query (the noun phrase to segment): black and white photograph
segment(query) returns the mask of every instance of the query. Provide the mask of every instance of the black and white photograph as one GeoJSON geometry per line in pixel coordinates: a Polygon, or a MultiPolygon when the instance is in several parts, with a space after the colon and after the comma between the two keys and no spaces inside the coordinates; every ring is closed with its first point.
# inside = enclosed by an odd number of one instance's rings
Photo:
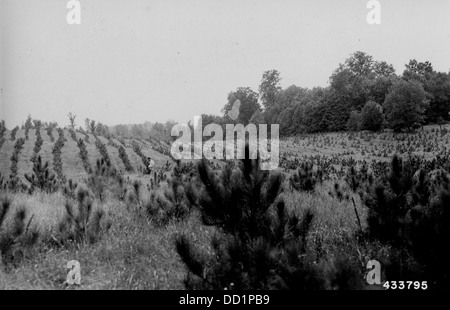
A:
{"type": "Polygon", "coordinates": [[[450,0],[228,0],[0,0],[0,290],[129,290],[165,292],[174,306],[278,305],[280,291],[379,291],[421,294],[426,291],[442,291],[450,288],[447,250],[450,242],[450,0]]]}

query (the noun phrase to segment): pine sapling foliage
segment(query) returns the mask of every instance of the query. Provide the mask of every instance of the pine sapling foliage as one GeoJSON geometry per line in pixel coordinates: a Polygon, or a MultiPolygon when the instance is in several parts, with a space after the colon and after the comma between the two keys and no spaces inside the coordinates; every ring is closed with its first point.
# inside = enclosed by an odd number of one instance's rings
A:
{"type": "Polygon", "coordinates": [[[369,209],[367,222],[368,221],[370,235],[381,241],[397,244],[402,240],[402,234],[405,228],[404,218],[411,206],[408,194],[413,185],[412,178],[413,174],[407,165],[402,165],[402,159],[394,155],[391,166],[391,171],[389,175],[387,184],[378,184],[372,187],[371,191],[362,197],[365,204],[369,209]]]}
{"type": "Polygon", "coordinates": [[[299,191],[313,191],[317,183],[321,181],[321,177],[320,173],[313,171],[313,163],[303,162],[300,166],[297,172],[292,175],[290,179],[290,183],[293,188],[299,191]]]}
{"type": "Polygon", "coordinates": [[[450,217],[449,213],[450,199],[450,176],[447,171],[440,170],[437,174],[439,181],[433,182],[431,171],[428,175],[423,167],[416,170],[419,165],[415,160],[403,161],[399,157],[394,156],[387,184],[374,185],[367,195],[363,195],[363,201],[369,209],[368,218],[369,236],[391,246],[390,260],[391,266],[386,266],[386,273],[399,280],[413,277],[428,280],[431,288],[445,289],[449,287],[449,272],[443,267],[447,262],[446,246],[450,241],[450,217]]]}
{"type": "Polygon", "coordinates": [[[0,197],[0,250],[1,260],[4,265],[12,264],[17,265],[20,261],[37,241],[39,237],[37,230],[30,230],[30,226],[33,216],[26,222],[26,210],[22,207],[17,210],[13,216],[12,225],[6,225],[7,214],[11,212],[11,200],[6,197],[0,197]]]}
{"type": "Polygon", "coordinates": [[[49,165],[48,161],[43,164],[40,154],[34,162],[33,167],[33,172],[31,175],[27,174],[24,175],[25,179],[30,183],[32,192],[36,188],[40,190],[48,193],[53,192],[57,190],[57,185],[55,175],[50,172],[49,165]]]}
{"type": "Polygon", "coordinates": [[[97,160],[94,170],[90,169],[89,173],[88,182],[88,186],[92,191],[97,198],[102,202],[104,201],[106,192],[110,185],[119,183],[123,184],[123,180],[119,181],[123,178],[111,164],[110,161],[107,161],[103,158],[97,160]]]}
{"type": "Polygon", "coordinates": [[[145,207],[148,216],[156,221],[157,224],[161,225],[165,225],[172,219],[178,221],[182,220],[188,216],[191,210],[190,191],[187,189],[190,189],[189,184],[183,182],[183,166],[179,160],[173,170],[171,176],[168,180],[169,187],[164,190],[163,197],[157,196],[153,193],[152,194],[150,200],[145,207]]]}
{"type": "Polygon", "coordinates": [[[283,200],[279,196],[282,190],[283,178],[281,174],[271,174],[267,171],[259,170],[259,160],[243,159],[235,170],[228,164],[221,172],[220,177],[210,170],[204,159],[198,167],[203,190],[197,192],[196,202],[201,214],[202,221],[205,225],[217,227],[217,232],[211,242],[214,255],[203,253],[185,236],[181,235],[176,238],[177,251],[189,270],[185,283],[187,288],[212,289],[274,289],[321,288],[324,284],[307,251],[307,236],[313,222],[313,213],[306,209],[301,217],[287,211],[283,200]]]}
{"type": "Polygon", "coordinates": [[[28,140],[29,138],[29,130],[32,129],[33,125],[32,124],[32,119],[30,115],[29,115],[26,120],[24,128],[25,128],[25,139],[28,140]]]}
{"type": "Polygon", "coordinates": [[[59,136],[52,149],[53,157],[53,168],[60,182],[65,183],[66,179],[63,173],[62,166],[61,151],[64,144],[67,140],[65,139],[63,130],[59,127],[57,130],[59,136]]]}
{"type": "Polygon", "coordinates": [[[11,141],[15,141],[16,137],[16,134],[19,129],[19,126],[17,126],[13,128],[10,134],[10,139],[11,141]]]}
{"type": "Polygon", "coordinates": [[[84,140],[81,139],[77,140],[77,145],[79,149],[79,154],[83,164],[83,166],[86,172],[90,172],[89,171],[91,168],[89,160],[88,153],[84,140]]]}
{"type": "Polygon", "coordinates": [[[109,221],[104,222],[104,211],[101,209],[93,207],[93,202],[87,191],[80,189],[77,194],[77,203],[75,207],[68,199],[65,205],[66,213],[65,217],[59,226],[60,239],[59,241],[60,245],[66,245],[72,243],[76,245],[83,243],[94,243],[100,238],[102,234],[110,228],[111,224],[109,221]]]}

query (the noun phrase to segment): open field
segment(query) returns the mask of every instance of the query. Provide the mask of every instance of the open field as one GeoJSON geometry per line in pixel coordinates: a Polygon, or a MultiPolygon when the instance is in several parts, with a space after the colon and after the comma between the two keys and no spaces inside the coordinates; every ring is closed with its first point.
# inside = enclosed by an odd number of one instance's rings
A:
{"type": "MultiPolygon", "coordinates": [[[[163,142],[123,139],[109,139],[76,132],[76,138],[85,141],[89,164],[94,170],[90,174],[85,170],[79,147],[68,130],[63,130],[64,144],[61,149],[62,174],[79,185],[76,190],[67,190],[67,183],[58,183],[59,187],[49,190],[31,189],[24,175],[32,173],[33,164],[30,160],[37,140],[35,130],[30,130],[29,135],[18,155],[17,176],[23,185],[11,187],[8,183],[16,142],[24,136],[23,130],[18,130],[14,140],[10,140],[10,130],[4,134],[5,140],[0,150],[0,169],[2,180],[2,205],[7,199],[12,203],[0,230],[5,235],[14,230],[16,211],[25,210],[26,234],[31,231],[40,237],[29,247],[16,240],[12,247],[2,253],[2,267],[0,271],[0,289],[66,289],[67,261],[78,260],[81,266],[82,281],[80,286],[70,286],[76,289],[183,289],[188,269],[185,259],[180,256],[176,241],[179,236],[187,237],[207,259],[214,261],[216,250],[213,245],[216,237],[224,232],[218,225],[206,226],[201,219],[202,208],[188,206],[188,199],[177,191],[198,183],[195,165],[181,164],[182,170],[181,177],[176,174],[176,164],[171,158],[156,151],[156,147],[169,148],[163,142]],[[90,203],[92,215],[100,209],[102,214],[95,225],[92,242],[87,227],[79,240],[61,229],[61,223],[69,223],[66,205],[80,206],[74,215],[81,214],[83,205],[90,203]],[[95,170],[97,163],[105,155],[95,143],[96,139],[105,146],[114,173],[102,175],[95,170]],[[156,165],[156,177],[145,174],[143,160],[132,146],[138,144],[142,153],[153,158],[156,165]],[[125,162],[114,145],[123,145],[133,171],[126,171],[125,162]],[[87,189],[87,200],[76,199],[77,191],[87,189]],[[174,180],[181,182],[174,186],[174,180]]],[[[380,287],[367,285],[364,278],[368,260],[376,259],[386,264],[396,264],[391,257],[392,244],[369,237],[364,232],[370,231],[369,210],[358,191],[353,191],[345,176],[351,166],[364,162],[390,162],[394,153],[405,157],[410,153],[432,160],[440,156],[448,156],[450,134],[435,125],[413,134],[371,133],[367,132],[318,134],[293,137],[280,141],[281,167],[277,170],[283,176],[279,194],[274,202],[283,200],[288,213],[302,219],[310,210],[315,216],[305,235],[304,263],[317,273],[317,279],[324,279],[318,287],[329,289],[371,289],[380,287]],[[325,173],[319,177],[310,171],[301,177],[300,162],[311,162],[320,168],[327,161],[338,168],[332,173],[325,173]],[[312,188],[308,188],[303,181],[313,180],[312,188]],[[291,178],[300,175],[296,182],[291,178]]],[[[41,129],[43,143],[38,153],[44,162],[49,162],[49,172],[54,173],[55,157],[52,151],[58,138],[57,130],[53,130],[54,141],[41,129]]],[[[413,258],[408,256],[411,265],[405,275],[410,276],[418,264],[413,258]]],[[[216,174],[225,169],[217,167],[211,170],[216,174]]],[[[215,269],[208,263],[204,273],[215,269]]],[[[284,255],[284,250],[276,250],[277,255],[284,255]]]]}

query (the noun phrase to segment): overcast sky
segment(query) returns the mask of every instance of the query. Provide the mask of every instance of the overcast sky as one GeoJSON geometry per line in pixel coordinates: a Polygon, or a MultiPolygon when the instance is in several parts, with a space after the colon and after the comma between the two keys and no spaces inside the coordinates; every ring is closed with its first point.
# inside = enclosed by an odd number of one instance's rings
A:
{"type": "Polygon", "coordinates": [[[381,0],[381,25],[369,25],[366,20],[367,0],[317,0],[313,1],[265,0],[216,1],[212,0],[81,0],[81,25],[69,25],[66,21],[66,0],[0,0],[1,8],[0,88],[1,92],[0,115],[10,128],[25,121],[27,115],[46,121],[56,121],[61,125],[68,125],[67,112],[77,114],[78,126],[86,116],[109,125],[121,123],[162,122],[171,119],[182,123],[202,113],[220,114],[229,92],[239,87],[252,87],[256,92],[264,70],[275,69],[280,70],[283,88],[293,84],[304,87],[326,86],[332,71],[352,53],[359,50],[393,64],[399,75],[403,72],[404,64],[414,58],[420,61],[430,61],[436,70],[448,72],[450,68],[450,0],[381,0]]]}

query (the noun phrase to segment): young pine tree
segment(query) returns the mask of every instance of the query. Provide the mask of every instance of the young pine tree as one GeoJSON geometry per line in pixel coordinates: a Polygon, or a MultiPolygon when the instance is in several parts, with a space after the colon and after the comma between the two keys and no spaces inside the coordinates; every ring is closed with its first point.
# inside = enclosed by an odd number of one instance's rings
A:
{"type": "Polygon", "coordinates": [[[215,255],[203,254],[185,235],[178,236],[176,240],[177,251],[189,270],[185,283],[187,288],[211,289],[275,289],[320,288],[324,285],[318,271],[307,253],[307,236],[313,221],[313,213],[306,209],[302,218],[287,211],[283,200],[279,196],[282,190],[283,178],[281,174],[273,174],[259,169],[259,160],[243,159],[235,170],[229,164],[221,172],[220,178],[210,170],[205,159],[200,163],[198,169],[203,190],[197,192],[196,202],[201,214],[202,221],[205,225],[217,227],[217,232],[210,243],[215,255]]]}
{"type": "Polygon", "coordinates": [[[57,186],[56,180],[54,174],[50,173],[48,161],[43,164],[40,154],[34,162],[33,167],[33,174],[30,175],[26,174],[24,175],[26,180],[30,183],[32,192],[36,188],[42,191],[48,192],[52,192],[56,190],[57,186]]]}
{"type": "Polygon", "coordinates": [[[11,212],[11,200],[4,196],[0,198],[0,255],[1,261],[4,265],[15,264],[19,263],[20,261],[37,241],[40,236],[36,230],[30,230],[30,226],[33,216],[26,222],[26,210],[22,207],[17,210],[13,216],[11,225],[6,224],[7,215],[11,212]]]}
{"type": "Polygon", "coordinates": [[[439,184],[433,184],[423,169],[415,170],[418,164],[413,161],[403,161],[395,155],[392,161],[391,169],[387,183],[373,186],[367,195],[362,198],[369,210],[368,219],[369,236],[390,246],[389,263],[386,267],[387,279],[406,280],[413,278],[427,280],[430,288],[444,289],[449,287],[449,274],[446,268],[441,268],[447,263],[446,246],[450,240],[450,217],[449,213],[450,199],[450,177],[445,174],[439,184]]]}

